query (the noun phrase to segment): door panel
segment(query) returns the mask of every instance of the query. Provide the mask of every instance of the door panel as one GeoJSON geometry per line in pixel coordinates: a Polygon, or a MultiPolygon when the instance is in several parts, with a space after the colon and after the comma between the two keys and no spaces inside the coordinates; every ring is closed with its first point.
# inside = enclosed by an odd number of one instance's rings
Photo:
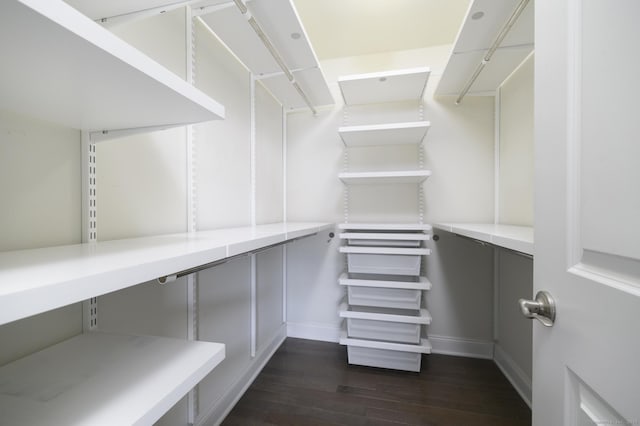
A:
{"type": "Polygon", "coordinates": [[[621,416],[602,399],[587,385],[580,380],[574,373],[569,370],[567,375],[568,385],[568,405],[567,416],[569,420],[567,423],[571,424],[589,426],[616,425],[624,425],[628,423],[621,416]]]}
{"type": "Polygon", "coordinates": [[[557,320],[551,329],[534,323],[533,347],[533,425],[637,424],[640,420],[640,342],[637,330],[640,320],[640,145],[637,141],[640,128],[638,109],[640,64],[637,43],[640,38],[640,27],[633,22],[640,14],[640,2],[633,0],[537,0],[536,6],[535,134],[536,192],[534,291],[547,290],[556,298],[557,320]]]}
{"type": "MultiPolygon", "coordinates": [[[[572,145],[582,153],[579,167],[581,179],[581,212],[582,219],[581,234],[583,247],[591,251],[628,257],[636,260],[640,260],[640,227],[636,226],[640,212],[640,144],[638,140],[640,133],[640,123],[637,103],[640,98],[640,85],[636,83],[640,75],[640,58],[637,45],[639,32],[637,19],[640,15],[640,3],[636,0],[616,1],[576,1],[574,7],[577,23],[574,33],[576,50],[574,75],[569,77],[575,84],[575,96],[573,100],[577,122],[576,143],[572,145]]],[[[580,160],[580,152],[575,152],[574,156],[580,160]]]]}

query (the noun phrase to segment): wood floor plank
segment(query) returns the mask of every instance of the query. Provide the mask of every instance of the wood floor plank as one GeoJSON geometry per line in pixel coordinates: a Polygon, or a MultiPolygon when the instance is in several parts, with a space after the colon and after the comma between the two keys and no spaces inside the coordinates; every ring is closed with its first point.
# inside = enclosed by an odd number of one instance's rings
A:
{"type": "Polygon", "coordinates": [[[336,344],[288,338],[274,355],[222,424],[226,426],[243,425],[302,425],[306,426],[325,425],[373,426],[410,425],[464,426],[468,425],[489,426],[529,426],[531,422],[531,411],[492,361],[432,354],[423,356],[421,373],[415,373],[348,365],[345,347],[336,344]]]}

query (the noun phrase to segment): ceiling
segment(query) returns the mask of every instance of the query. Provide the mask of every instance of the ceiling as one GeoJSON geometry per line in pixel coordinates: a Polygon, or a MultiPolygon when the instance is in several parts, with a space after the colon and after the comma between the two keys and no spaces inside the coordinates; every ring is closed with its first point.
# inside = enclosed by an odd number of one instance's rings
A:
{"type": "Polygon", "coordinates": [[[453,43],[470,4],[470,0],[292,0],[319,60],[417,48],[453,43]]]}

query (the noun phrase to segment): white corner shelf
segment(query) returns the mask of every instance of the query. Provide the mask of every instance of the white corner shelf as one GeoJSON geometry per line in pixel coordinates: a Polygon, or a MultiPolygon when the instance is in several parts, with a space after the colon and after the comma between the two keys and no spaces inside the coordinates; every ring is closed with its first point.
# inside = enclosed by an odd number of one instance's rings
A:
{"type": "Polygon", "coordinates": [[[535,251],[533,227],[479,223],[438,223],[433,227],[463,236],[533,256],[535,251]]]}
{"type": "Polygon", "coordinates": [[[36,314],[169,275],[237,255],[311,235],[327,229],[333,229],[333,224],[323,223],[278,223],[273,224],[186,233],[25,250],[0,252],[0,325],[36,314]]]}
{"type": "Polygon", "coordinates": [[[64,126],[94,132],[122,130],[152,130],[224,118],[224,107],[208,96],[146,56],[61,0],[7,0],[0,3],[0,51],[4,58],[0,83],[0,107],[64,126]]]}
{"type": "Polygon", "coordinates": [[[340,276],[338,281],[339,285],[346,286],[380,288],[391,289],[426,290],[430,290],[432,286],[431,282],[424,276],[412,277],[388,275],[368,274],[350,274],[344,271],[340,276]]]}
{"type": "Polygon", "coordinates": [[[339,234],[339,239],[356,240],[373,240],[406,241],[425,241],[430,240],[431,236],[428,234],[421,232],[417,232],[411,233],[407,232],[403,233],[381,232],[345,232],[339,234]]]}
{"type": "Polygon", "coordinates": [[[337,226],[340,230],[376,231],[414,231],[431,232],[433,228],[428,224],[406,223],[342,223],[337,226]]]}
{"type": "MultiPolygon", "coordinates": [[[[251,14],[258,22],[293,74],[296,81],[304,91],[313,106],[333,105],[335,102],[306,33],[301,23],[293,2],[286,0],[270,0],[245,2],[251,14]],[[291,34],[299,34],[298,38],[293,38],[291,34]]],[[[213,7],[206,9],[199,16],[210,29],[269,90],[287,109],[306,108],[306,103],[290,82],[258,36],[235,5],[231,3],[229,7],[213,7]]]]}
{"type": "MultiPolygon", "coordinates": [[[[487,0],[474,0],[470,6],[455,43],[447,64],[435,92],[439,96],[458,96],[482,60],[501,29],[521,0],[505,0],[501,1],[487,0]],[[480,19],[471,19],[478,12],[483,12],[484,16],[480,19]]],[[[530,1],[501,44],[469,90],[468,95],[494,95],[496,90],[515,69],[529,56],[534,49],[534,2],[530,1]]]]}
{"type": "Polygon", "coordinates": [[[97,332],[82,334],[16,361],[0,367],[0,411],[2,415],[2,424],[13,425],[140,425],[153,424],[222,361],[225,356],[225,344],[196,341],[188,341],[159,337],[121,335],[97,332]]]}
{"type": "Polygon", "coordinates": [[[421,100],[431,71],[427,66],[417,68],[362,74],[339,77],[338,81],[345,103],[349,105],[415,100],[421,100]]]}
{"type": "Polygon", "coordinates": [[[431,172],[427,170],[414,170],[410,171],[389,171],[367,172],[345,172],[339,173],[339,178],[346,184],[418,184],[424,182],[431,174],[431,172]]]}
{"type": "Polygon", "coordinates": [[[398,255],[411,255],[422,256],[431,254],[431,250],[426,248],[389,247],[382,247],[360,246],[340,246],[339,250],[340,253],[357,254],[375,254],[398,255]]]}
{"type": "Polygon", "coordinates": [[[419,121],[417,122],[409,122],[382,124],[367,125],[347,126],[339,127],[338,131],[345,145],[349,147],[374,146],[407,145],[419,145],[423,140],[430,126],[430,121],[419,121]]]}

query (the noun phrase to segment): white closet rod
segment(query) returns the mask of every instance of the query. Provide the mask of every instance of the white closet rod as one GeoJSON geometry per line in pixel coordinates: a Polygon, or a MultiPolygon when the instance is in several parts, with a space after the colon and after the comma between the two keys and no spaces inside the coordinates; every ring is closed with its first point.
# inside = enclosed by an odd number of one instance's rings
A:
{"type": "Polygon", "coordinates": [[[455,102],[456,105],[459,105],[487,63],[488,63],[495,52],[515,23],[530,0],[521,0],[521,1],[505,24],[489,49],[466,84],[455,102]]]}
{"type": "Polygon", "coordinates": [[[292,73],[284,62],[284,60],[266,34],[252,15],[242,0],[233,0],[236,5],[263,43],[276,62],[282,70],[287,78],[294,88],[302,98],[314,115],[318,113],[317,112],[304,92],[295,79],[292,73]]]}

